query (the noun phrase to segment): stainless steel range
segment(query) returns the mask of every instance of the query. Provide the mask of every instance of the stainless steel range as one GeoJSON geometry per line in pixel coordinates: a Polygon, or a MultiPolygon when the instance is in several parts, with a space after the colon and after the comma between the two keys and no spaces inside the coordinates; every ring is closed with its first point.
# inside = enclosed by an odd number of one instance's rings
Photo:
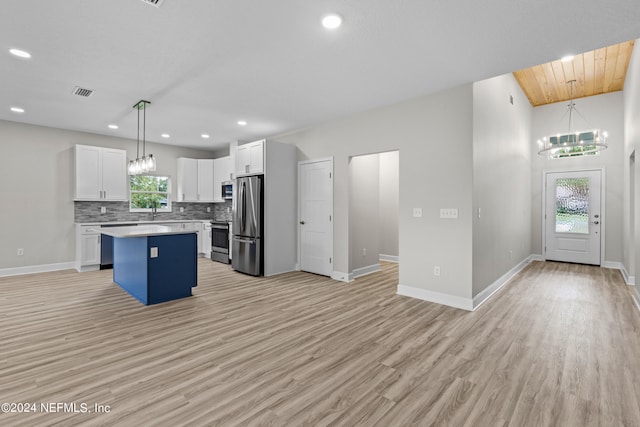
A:
{"type": "Polygon", "coordinates": [[[211,221],[211,260],[228,264],[229,264],[229,223],[225,221],[211,221]]]}

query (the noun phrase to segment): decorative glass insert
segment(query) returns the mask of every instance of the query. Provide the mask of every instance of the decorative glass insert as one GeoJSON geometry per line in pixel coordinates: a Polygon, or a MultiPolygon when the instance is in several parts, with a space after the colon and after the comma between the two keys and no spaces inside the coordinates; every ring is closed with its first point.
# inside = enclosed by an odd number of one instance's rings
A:
{"type": "Polygon", "coordinates": [[[589,234],[589,178],[565,178],[556,180],[556,206],[555,231],[559,233],[564,233],[589,234]]]}
{"type": "Polygon", "coordinates": [[[133,175],[129,177],[130,179],[130,211],[141,212],[149,212],[155,209],[158,211],[171,212],[170,189],[170,178],[163,176],[137,175],[133,175]]]}

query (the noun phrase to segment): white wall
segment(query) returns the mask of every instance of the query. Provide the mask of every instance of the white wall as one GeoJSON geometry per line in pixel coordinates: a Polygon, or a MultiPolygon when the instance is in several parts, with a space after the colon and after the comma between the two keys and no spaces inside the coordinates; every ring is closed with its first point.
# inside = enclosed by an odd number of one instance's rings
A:
{"type": "Polygon", "coordinates": [[[640,44],[639,39],[633,52],[627,73],[624,90],[624,152],[623,156],[624,174],[623,198],[624,202],[623,227],[623,253],[622,262],[628,275],[637,282],[637,272],[640,267],[640,217],[640,157],[640,53],[637,48],[640,44]],[[631,174],[629,166],[629,158],[635,151],[635,173],[631,174]],[[635,185],[630,185],[630,180],[633,176],[635,185]],[[631,189],[634,193],[632,198],[631,189]],[[632,201],[634,205],[632,210],[632,201]]]}
{"type": "Polygon", "coordinates": [[[399,150],[400,175],[399,180],[399,224],[400,286],[426,292],[427,297],[452,296],[454,301],[471,299],[472,211],[472,191],[473,87],[469,84],[336,120],[320,126],[273,138],[299,146],[299,161],[334,156],[334,270],[345,273],[349,271],[349,182],[348,163],[351,156],[399,150]],[[439,209],[446,207],[459,208],[459,220],[439,220],[439,209]],[[423,208],[422,218],[414,218],[411,211],[415,207],[423,208]],[[432,274],[434,265],[441,266],[441,276],[436,277],[432,274]]]}
{"type": "Polygon", "coordinates": [[[380,209],[380,255],[387,257],[391,257],[395,259],[399,256],[398,231],[399,203],[399,155],[398,151],[392,151],[379,154],[380,162],[380,209]]]}
{"type": "Polygon", "coordinates": [[[542,178],[543,171],[578,170],[588,168],[605,168],[606,182],[606,203],[603,221],[605,228],[605,247],[604,262],[622,262],[623,220],[622,212],[624,156],[624,104],[622,91],[575,100],[576,107],[587,123],[580,117],[576,118],[572,129],[577,131],[595,128],[607,131],[609,147],[596,156],[556,159],[551,159],[537,155],[537,146],[533,142],[545,136],[552,135],[567,129],[567,117],[561,121],[569,102],[562,102],[533,108],[533,135],[531,147],[532,157],[532,204],[532,223],[533,253],[542,255],[542,178]]]}
{"type": "Polygon", "coordinates": [[[532,107],[511,73],[479,82],[474,83],[474,105],[473,184],[473,292],[474,297],[531,254],[531,136],[532,107]],[[514,102],[509,102],[512,95],[514,102]],[[478,209],[481,214],[478,218],[478,209]]]}
{"type": "MultiPolygon", "coordinates": [[[[126,149],[130,158],[135,158],[136,141],[86,133],[29,125],[0,120],[0,196],[2,200],[0,211],[0,269],[53,264],[69,263],[75,260],[74,195],[73,181],[74,165],[73,146],[80,144],[126,149]],[[24,256],[16,256],[16,248],[24,248],[24,256]]],[[[182,156],[207,158],[212,154],[207,151],[183,149],[168,145],[147,143],[147,153],[152,153],[157,160],[157,172],[176,178],[176,158],[182,156]]]]}
{"type": "Polygon", "coordinates": [[[380,224],[380,179],[380,161],[378,153],[373,155],[356,156],[350,159],[350,181],[349,214],[351,258],[350,272],[360,269],[378,266],[379,262],[381,229],[380,224]]]}

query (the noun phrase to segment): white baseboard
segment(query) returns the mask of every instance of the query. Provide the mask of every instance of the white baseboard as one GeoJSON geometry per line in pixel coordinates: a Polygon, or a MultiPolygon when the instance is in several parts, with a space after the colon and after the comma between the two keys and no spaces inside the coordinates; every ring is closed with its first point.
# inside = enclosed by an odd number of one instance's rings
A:
{"type": "Polygon", "coordinates": [[[75,262],[68,262],[66,263],[61,263],[31,266],[0,269],[0,277],[1,277],[30,274],[36,273],[56,271],[71,269],[73,269],[77,266],[75,262]]]}
{"type": "Polygon", "coordinates": [[[353,275],[351,274],[335,271],[334,270],[330,277],[334,280],[342,281],[345,282],[349,282],[353,280],[353,275]]]}
{"type": "Polygon", "coordinates": [[[532,261],[538,256],[530,255],[499,278],[473,298],[473,310],[475,310],[479,307],[504,286],[517,274],[532,261]]]}
{"type": "Polygon", "coordinates": [[[609,269],[615,269],[622,270],[622,264],[619,262],[608,261],[604,261],[601,266],[601,267],[609,269]]]}
{"type": "Polygon", "coordinates": [[[620,270],[622,274],[626,284],[631,286],[634,285],[635,285],[635,276],[630,276],[627,271],[623,263],[621,266],[620,270]]]}
{"type": "Polygon", "coordinates": [[[400,263],[399,256],[389,255],[384,254],[380,254],[379,257],[380,261],[387,261],[389,262],[400,263]]]}
{"type": "Polygon", "coordinates": [[[532,254],[528,257],[529,261],[545,261],[544,257],[540,254],[532,254]]]}
{"type": "Polygon", "coordinates": [[[367,275],[373,273],[380,271],[380,264],[374,264],[372,265],[356,269],[353,270],[352,275],[353,279],[367,275]]]}
{"type": "Polygon", "coordinates": [[[449,306],[470,311],[473,311],[473,300],[471,299],[451,295],[403,285],[399,284],[397,288],[397,294],[426,301],[449,306]]]}

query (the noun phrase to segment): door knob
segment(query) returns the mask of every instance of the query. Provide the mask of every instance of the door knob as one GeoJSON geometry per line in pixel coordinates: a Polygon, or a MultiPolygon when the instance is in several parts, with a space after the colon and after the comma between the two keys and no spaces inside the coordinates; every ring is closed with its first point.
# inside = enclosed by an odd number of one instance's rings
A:
{"type": "Polygon", "coordinates": [[[595,225],[599,224],[599,221],[593,221],[593,224],[597,224],[595,225]]]}
{"type": "Polygon", "coordinates": [[[306,223],[304,221],[300,221],[300,224],[303,225],[306,223]]]}

